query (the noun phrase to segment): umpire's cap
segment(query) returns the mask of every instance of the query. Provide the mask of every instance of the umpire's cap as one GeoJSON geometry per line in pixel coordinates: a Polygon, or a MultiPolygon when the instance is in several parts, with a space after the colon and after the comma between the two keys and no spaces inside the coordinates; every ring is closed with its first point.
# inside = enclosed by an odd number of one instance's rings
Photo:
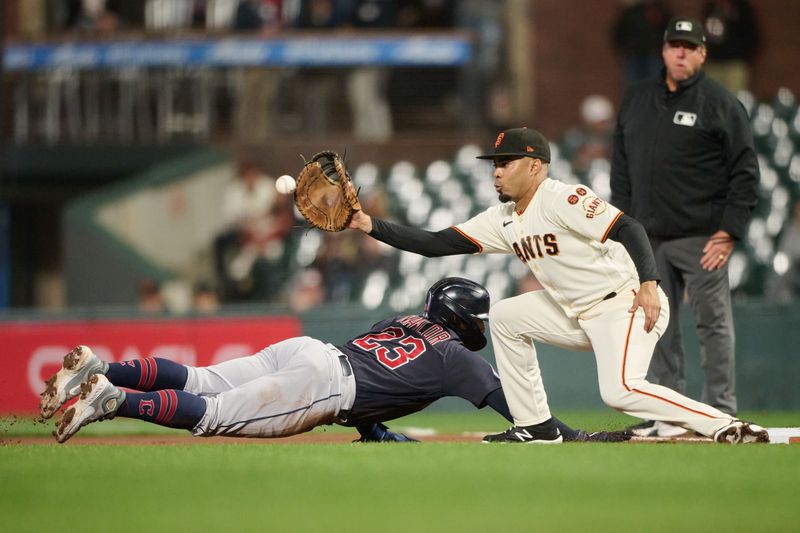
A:
{"type": "Polygon", "coordinates": [[[500,157],[516,156],[537,158],[545,162],[549,163],[551,158],[549,142],[545,136],[536,130],[525,127],[505,130],[499,134],[495,142],[495,153],[478,156],[478,159],[492,159],[500,157]]]}
{"type": "Polygon", "coordinates": [[[678,16],[671,19],[668,24],[664,34],[664,42],[677,41],[685,41],[700,46],[705,46],[706,42],[706,38],[703,26],[701,22],[695,19],[688,17],[682,17],[678,16]]]}

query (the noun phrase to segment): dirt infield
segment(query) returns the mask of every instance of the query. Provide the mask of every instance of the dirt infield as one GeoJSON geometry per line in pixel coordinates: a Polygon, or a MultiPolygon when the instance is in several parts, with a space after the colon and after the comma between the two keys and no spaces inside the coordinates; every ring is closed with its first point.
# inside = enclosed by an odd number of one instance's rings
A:
{"type": "MultiPolygon", "coordinates": [[[[280,438],[193,437],[189,435],[131,435],[109,436],[75,436],[64,445],[106,445],[129,446],[179,446],[205,444],[269,445],[316,444],[338,444],[351,443],[355,435],[337,432],[333,433],[315,432],[280,438]]],[[[0,436],[0,446],[29,445],[54,445],[58,444],[52,436],[28,436],[8,437],[0,436]]],[[[467,442],[480,443],[480,436],[456,434],[443,434],[418,438],[422,442],[467,442]]]]}

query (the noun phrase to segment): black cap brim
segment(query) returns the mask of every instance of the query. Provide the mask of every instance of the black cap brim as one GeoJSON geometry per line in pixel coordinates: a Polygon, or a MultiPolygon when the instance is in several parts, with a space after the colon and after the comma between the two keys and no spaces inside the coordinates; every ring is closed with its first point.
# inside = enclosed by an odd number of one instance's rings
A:
{"type": "Polygon", "coordinates": [[[495,159],[501,157],[528,157],[541,159],[547,161],[541,157],[531,153],[519,153],[516,152],[512,153],[498,153],[482,155],[475,158],[479,159],[488,160],[495,159]]]}
{"type": "Polygon", "coordinates": [[[705,42],[697,38],[689,36],[674,36],[664,41],[665,42],[669,42],[682,41],[687,42],[693,44],[697,46],[705,46],[705,42]]]}

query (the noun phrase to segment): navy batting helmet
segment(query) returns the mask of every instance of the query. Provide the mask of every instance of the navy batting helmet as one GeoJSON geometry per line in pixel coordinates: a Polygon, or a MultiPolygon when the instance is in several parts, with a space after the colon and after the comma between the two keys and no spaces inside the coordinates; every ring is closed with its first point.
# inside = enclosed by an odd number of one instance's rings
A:
{"type": "Polygon", "coordinates": [[[475,352],[486,346],[487,340],[484,334],[484,326],[483,321],[487,319],[490,305],[490,298],[487,290],[479,284],[467,279],[456,277],[449,277],[438,281],[428,289],[424,313],[425,318],[444,325],[455,332],[467,348],[475,352]]]}

